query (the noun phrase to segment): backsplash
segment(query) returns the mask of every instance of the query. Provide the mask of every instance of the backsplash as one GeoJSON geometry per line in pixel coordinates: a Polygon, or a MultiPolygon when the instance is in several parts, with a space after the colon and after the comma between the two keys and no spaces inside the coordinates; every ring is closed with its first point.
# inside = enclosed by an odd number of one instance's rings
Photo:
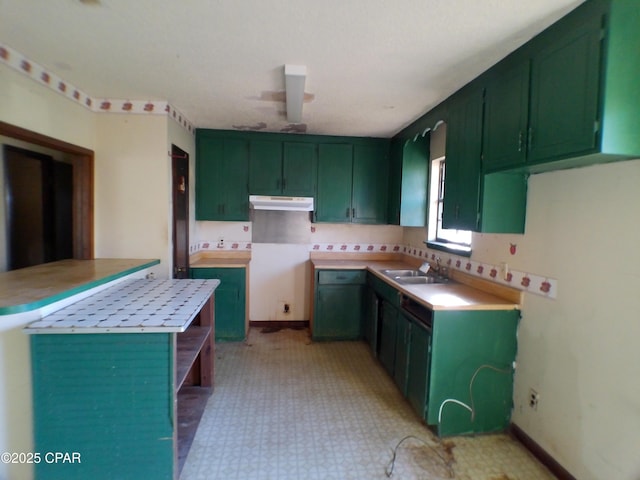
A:
{"type": "MultiPolygon", "coordinates": [[[[509,269],[506,278],[502,278],[500,266],[476,261],[463,257],[426,248],[422,249],[397,243],[378,244],[374,243],[312,243],[308,245],[309,252],[362,253],[403,253],[419,259],[424,259],[434,264],[439,257],[441,266],[456,270],[530,293],[553,299],[557,298],[558,280],[537,274],[509,269]]],[[[220,243],[216,241],[207,241],[199,242],[190,246],[190,255],[201,251],[243,251],[251,250],[251,242],[243,241],[225,240],[220,243]]]]}

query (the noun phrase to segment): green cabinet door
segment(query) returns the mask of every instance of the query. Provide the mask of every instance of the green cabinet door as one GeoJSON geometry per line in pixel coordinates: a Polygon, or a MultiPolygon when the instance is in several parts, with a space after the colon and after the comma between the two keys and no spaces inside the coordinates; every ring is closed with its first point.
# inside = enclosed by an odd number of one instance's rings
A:
{"type": "Polygon", "coordinates": [[[526,160],[526,146],[529,104],[529,96],[530,64],[529,59],[520,57],[513,59],[508,59],[494,68],[487,80],[485,88],[484,135],[483,139],[484,143],[482,156],[484,171],[490,171],[507,167],[514,167],[524,164],[526,160]]]}
{"type": "Polygon", "coordinates": [[[316,178],[317,168],[317,147],[315,143],[284,143],[284,151],[282,171],[282,194],[290,196],[305,196],[310,197],[315,195],[316,178]]]}
{"type": "Polygon", "coordinates": [[[249,145],[250,149],[249,178],[249,193],[253,195],[280,195],[282,192],[282,143],[277,141],[255,140],[251,140],[249,145]]]}
{"type": "Polygon", "coordinates": [[[397,317],[396,332],[395,361],[394,359],[394,380],[397,386],[405,397],[407,393],[407,385],[408,363],[410,351],[410,340],[412,332],[412,326],[410,320],[403,313],[398,313],[397,317]]]}
{"type": "Polygon", "coordinates": [[[365,305],[366,271],[362,270],[317,270],[315,274],[314,311],[312,338],[316,340],[353,340],[363,338],[363,318],[366,310],[365,305]]]}
{"type": "Polygon", "coordinates": [[[195,214],[196,220],[217,220],[221,214],[221,206],[224,202],[224,197],[222,191],[221,165],[223,161],[223,155],[224,143],[223,139],[217,138],[207,138],[197,137],[196,162],[196,210],[195,214]]]}
{"type": "Polygon", "coordinates": [[[428,211],[429,159],[430,154],[429,143],[429,136],[412,140],[408,140],[403,146],[402,152],[399,224],[403,226],[422,227],[427,225],[428,211]]]}
{"type": "Polygon", "coordinates": [[[353,146],[349,144],[319,144],[318,149],[318,177],[317,200],[315,215],[315,220],[319,222],[344,223],[351,223],[351,207],[352,175],[353,146]]]}
{"type": "Polygon", "coordinates": [[[387,220],[387,200],[389,181],[388,142],[378,144],[355,144],[353,152],[353,185],[351,205],[352,209],[352,222],[366,224],[385,224],[387,220]]]}
{"type": "Polygon", "coordinates": [[[379,351],[379,359],[386,371],[393,377],[395,370],[395,359],[398,313],[398,309],[388,302],[384,300],[381,311],[382,315],[379,351]]]}
{"type": "Polygon", "coordinates": [[[427,416],[427,423],[436,427],[438,434],[442,436],[505,430],[509,425],[513,401],[513,364],[516,355],[518,311],[439,311],[434,311],[431,362],[427,416]],[[452,399],[465,404],[468,408],[450,400],[452,399]]]}
{"type": "Polygon", "coordinates": [[[444,228],[477,231],[479,223],[479,202],[481,171],[482,126],[483,100],[482,89],[474,85],[456,95],[451,104],[447,126],[444,199],[442,224],[444,228]]]}
{"type": "Polygon", "coordinates": [[[601,28],[602,18],[598,15],[580,15],[569,17],[556,28],[544,33],[540,39],[538,48],[532,59],[531,76],[531,101],[528,145],[530,163],[546,162],[569,156],[592,151],[596,146],[599,97],[598,93],[601,59],[601,28]]]}
{"type": "Polygon", "coordinates": [[[246,335],[246,270],[242,268],[190,268],[191,278],[198,279],[220,279],[220,285],[215,291],[215,341],[243,341],[246,335]]]}
{"type": "Polygon", "coordinates": [[[426,419],[426,413],[428,393],[430,365],[431,339],[431,328],[426,326],[420,322],[412,322],[409,351],[406,395],[409,402],[420,418],[426,419]]]}
{"type": "Polygon", "coordinates": [[[373,355],[377,357],[378,345],[379,310],[380,303],[374,289],[369,285],[366,290],[365,298],[366,298],[364,325],[364,335],[365,339],[369,345],[373,355]]]}
{"type": "Polygon", "coordinates": [[[215,138],[202,136],[197,139],[196,177],[196,220],[214,220],[245,221],[249,219],[248,189],[249,161],[249,147],[247,141],[238,139],[215,138]]]}

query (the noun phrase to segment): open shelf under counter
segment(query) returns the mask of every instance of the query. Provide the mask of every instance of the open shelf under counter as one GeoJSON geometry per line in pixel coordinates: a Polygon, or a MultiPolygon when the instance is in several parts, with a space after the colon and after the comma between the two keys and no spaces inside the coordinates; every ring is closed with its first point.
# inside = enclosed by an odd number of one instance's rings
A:
{"type": "Polygon", "coordinates": [[[41,464],[35,466],[37,478],[91,479],[133,478],[178,479],[208,398],[213,391],[214,361],[214,293],[219,280],[139,280],[122,282],[29,324],[25,329],[31,340],[34,401],[34,430],[35,448],[39,451],[82,451],[82,463],[68,466],[41,464]]]}

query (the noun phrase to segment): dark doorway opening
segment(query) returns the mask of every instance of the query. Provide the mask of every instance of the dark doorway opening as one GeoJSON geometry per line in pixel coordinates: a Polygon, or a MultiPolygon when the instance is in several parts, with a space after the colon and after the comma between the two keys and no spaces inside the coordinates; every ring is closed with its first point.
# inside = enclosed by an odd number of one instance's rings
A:
{"type": "Polygon", "coordinates": [[[4,145],[5,201],[7,220],[7,269],[12,270],[73,257],[73,225],[72,221],[73,169],[72,165],[55,160],[50,156],[11,146],[4,145]]]}
{"type": "Polygon", "coordinates": [[[58,152],[65,153],[72,165],[72,196],[71,200],[73,213],[72,222],[72,259],[94,259],[94,200],[93,196],[94,190],[94,152],[89,149],[53,138],[0,121],[0,136],[5,136],[9,138],[39,146],[58,152]]]}
{"type": "Polygon", "coordinates": [[[171,153],[172,161],[172,170],[173,228],[173,278],[180,279],[189,278],[189,154],[173,144],[171,153]]]}

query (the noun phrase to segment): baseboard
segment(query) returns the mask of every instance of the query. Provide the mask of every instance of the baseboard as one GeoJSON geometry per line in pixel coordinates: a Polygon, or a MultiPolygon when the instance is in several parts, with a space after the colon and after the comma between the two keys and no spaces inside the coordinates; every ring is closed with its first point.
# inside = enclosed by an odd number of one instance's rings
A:
{"type": "Polygon", "coordinates": [[[270,320],[268,321],[250,321],[248,326],[255,328],[309,328],[309,320],[289,321],[276,321],[270,320]]]}
{"type": "Polygon", "coordinates": [[[509,430],[510,434],[518,440],[528,450],[549,470],[560,480],[577,480],[545,450],[522,430],[520,427],[512,423],[509,430]]]}

